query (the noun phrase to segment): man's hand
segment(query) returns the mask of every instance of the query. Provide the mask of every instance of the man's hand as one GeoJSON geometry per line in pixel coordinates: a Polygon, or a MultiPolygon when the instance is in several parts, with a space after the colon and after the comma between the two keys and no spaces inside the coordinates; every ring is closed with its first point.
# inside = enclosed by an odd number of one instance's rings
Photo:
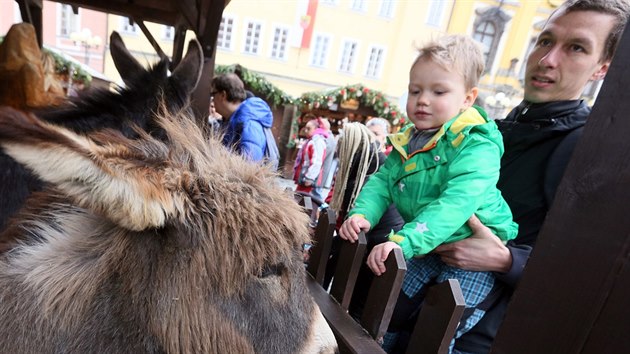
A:
{"type": "Polygon", "coordinates": [[[438,246],[433,252],[439,254],[443,262],[450,266],[471,271],[491,271],[505,273],[509,271],[512,264],[512,257],[510,251],[492,231],[481,223],[477,217],[474,215],[467,221],[474,234],[463,240],[438,246]]]}
{"type": "Polygon", "coordinates": [[[306,187],[309,187],[313,185],[313,182],[310,180],[306,179],[303,181],[303,185],[306,187]]]}
{"type": "Polygon", "coordinates": [[[339,236],[343,239],[351,242],[352,244],[358,240],[358,235],[362,230],[366,232],[370,230],[371,224],[367,220],[362,217],[358,216],[352,216],[345,221],[340,228],[339,232],[339,236]]]}
{"type": "Polygon", "coordinates": [[[373,248],[368,257],[366,262],[368,266],[373,272],[375,275],[379,276],[386,271],[385,262],[389,254],[392,250],[396,248],[400,248],[400,246],[393,242],[389,241],[377,245],[373,248]]]}

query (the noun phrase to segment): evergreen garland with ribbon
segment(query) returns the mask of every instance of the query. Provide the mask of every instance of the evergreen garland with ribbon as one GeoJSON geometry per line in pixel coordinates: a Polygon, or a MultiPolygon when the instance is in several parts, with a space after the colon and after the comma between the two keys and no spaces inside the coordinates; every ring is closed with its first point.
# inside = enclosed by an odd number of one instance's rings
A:
{"type": "Polygon", "coordinates": [[[397,106],[389,102],[384,93],[367,88],[360,84],[356,84],[321,92],[312,92],[304,94],[296,101],[301,110],[320,109],[327,109],[334,105],[338,105],[345,101],[353,99],[358,101],[364,106],[373,108],[379,117],[387,119],[393,126],[402,125],[407,122],[407,117],[399,110],[397,106]]]}
{"type": "Polygon", "coordinates": [[[215,68],[215,73],[218,74],[235,73],[242,80],[246,87],[251,88],[257,96],[259,96],[265,100],[273,108],[283,105],[295,104],[295,99],[271,83],[263,76],[245,68],[238,64],[233,64],[231,65],[217,65],[215,68]]]}

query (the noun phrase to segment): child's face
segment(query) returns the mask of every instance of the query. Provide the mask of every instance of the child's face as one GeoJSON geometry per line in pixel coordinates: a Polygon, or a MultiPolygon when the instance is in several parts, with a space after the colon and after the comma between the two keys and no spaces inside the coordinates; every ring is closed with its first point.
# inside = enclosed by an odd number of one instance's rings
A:
{"type": "Polygon", "coordinates": [[[477,94],[477,87],[466,90],[463,76],[455,71],[449,71],[430,60],[421,58],[410,70],[410,77],[407,106],[407,115],[419,131],[439,127],[462,111],[470,107],[476,98],[477,94]]]}

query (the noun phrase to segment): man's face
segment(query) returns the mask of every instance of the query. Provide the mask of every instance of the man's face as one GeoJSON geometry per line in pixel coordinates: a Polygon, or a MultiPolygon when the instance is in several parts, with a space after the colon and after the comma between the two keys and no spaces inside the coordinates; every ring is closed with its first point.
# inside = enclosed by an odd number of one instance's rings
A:
{"type": "Polygon", "coordinates": [[[374,134],[376,139],[380,144],[384,144],[386,140],[387,134],[385,130],[382,125],[377,124],[373,124],[368,127],[369,130],[374,134]]]}
{"type": "Polygon", "coordinates": [[[227,104],[226,95],[225,91],[217,91],[213,87],[212,94],[212,100],[214,104],[214,108],[220,115],[226,119],[229,118],[230,115],[226,105],[227,104]]]}
{"type": "Polygon", "coordinates": [[[564,100],[578,99],[588,81],[595,80],[603,78],[608,69],[610,62],[601,60],[606,39],[612,28],[615,21],[614,16],[593,11],[576,11],[568,13],[560,11],[552,15],[539,37],[536,44],[527,61],[525,80],[525,100],[536,103],[564,100]]]}

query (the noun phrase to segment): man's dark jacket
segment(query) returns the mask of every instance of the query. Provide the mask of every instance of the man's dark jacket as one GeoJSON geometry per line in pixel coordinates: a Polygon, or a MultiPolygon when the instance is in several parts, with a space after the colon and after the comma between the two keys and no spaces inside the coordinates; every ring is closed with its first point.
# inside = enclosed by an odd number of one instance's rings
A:
{"type": "Polygon", "coordinates": [[[498,186],[511,209],[514,219],[519,224],[519,232],[517,238],[508,244],[513,260],[510,272],[503,274],[496,274],[498,281],[488,298],[480,306],[487,309],[486,315],[474,328],[456,341],[456,349],[467,353],[488,353],[494,337],[503,318],[508,302],[519,279],[541,228],[574,147],[590,112],[590,108],[581,100],[574,100],[537,104],[532,104],[525,101],[510,112],[506,119],[497,122],[504,139],[505,152],[502,158],[500,176],[498,186]]]}

